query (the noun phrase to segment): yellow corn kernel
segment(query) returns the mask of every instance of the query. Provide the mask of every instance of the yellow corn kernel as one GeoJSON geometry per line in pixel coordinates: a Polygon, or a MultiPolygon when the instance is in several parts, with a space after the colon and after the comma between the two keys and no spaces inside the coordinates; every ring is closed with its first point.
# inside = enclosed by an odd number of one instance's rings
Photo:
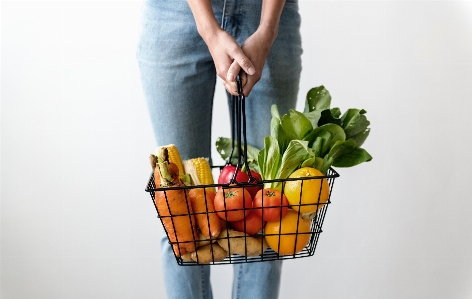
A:
{"type": "Polygon", "coordinates": [[[201,158],[194,158],[183,162],[185,171],[187,173],[191,176],[194,185],[205,185],[214,184],[213,176],[209,162],[207,158],[199,157],[201,158]]]}
{"type": "Polygon", "coordinates": [[[185,173],[180,153],[179,152],[177,147],[173,144],[169,144],[169,145],[162,146],[157,148],[156,151],[156,156],[160,148],[166,148],[168,152],[168,154],[169,162],[172,163],[176,164],[179,170],[179,177],[182,177],[185,173]]]}

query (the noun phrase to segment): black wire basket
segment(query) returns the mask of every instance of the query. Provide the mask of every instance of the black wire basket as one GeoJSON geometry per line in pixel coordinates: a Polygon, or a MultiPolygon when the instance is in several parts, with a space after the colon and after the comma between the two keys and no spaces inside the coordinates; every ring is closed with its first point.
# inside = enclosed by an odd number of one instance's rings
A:
{"type": "MultiPolygon", "coordinates": [[[[190,226],[196,225],[194,218],[201,213],[190,212],[185,214],[161,215],[158,210],[155,203],[155,192],[161,192],[167,200],[167,193],[172,190],[183,190],[185,195],[186,205],[190,207],[188,194],[191,190],[215,188],[224,192],[232,187],[244,189],[276,182],[281,184],[281,189],[283,194],[287,183],[291,182],[300,183],[300,190],[304,191],[303,185],[312,182],[325,180],[329,189],[329,196],[324,203],[320,196],[324,189],[320,187],[319,194],[310,194],[314,197],[311,203],[299,203],[288,207],[285,205],[255,208],[251,207],[245,207],[241,209],[245,212],[253,213],[258,209],[263,216],[266,209],[280,209],[287,208],[290,213],[294,213],[303,208],[312,208],[315,212],[310,213],[309,220],[304,220],[302,216],[296,218],[296,228],[289,232],[284,232],[283,228],[275,231],[267,231],[267,221],[260,231],[252,235],[246,234],[246,226],[242,232],[236,233],[231,224],[221,219],[221,233],[217,236],[203,239],[195,238],[191,240],[179,241],[177,235],[171,235],[166,231],[169,242],[174,249],[175,258],[178,264],[183,266],[204,265],[217,265],[292,259],[313,256],[320,236],[328,207],[331,202],[331,197],[334,181],[339,175],[332,167],[325,176],[272,180],[264,180],[251,184],[236,184],[236,186],[228,184],[215,184],[209,185],[156,188],[153,175],[150,176],[146,189],[149,193],[159,218],[164,226],[165,218],[172,220],[176,217],[187,217],[190,226]],[[179,253],[179,249],[188,243],[192,243],[197,250],[184,256],[179,253]],[[309,229],[301,231],[299,223],[303,221],[309,221],[309,229]],[[224,259],[221,255],[221,247],[225,248],[224,259]],[[304,247],[300,250],[296,248],[301,242],[304,247]],[[204,248],[203,253],[198,252],[199,248],[204,248]],[[266,242],[272,238],[271,245],[266,242]],[[280,250],[285,247],[285,253],[280,250]],[[289,244],[283,244],[288,240],[289,244]],[[251,244],[251,250],[247,247],[251,244]]],[[[225,210],[216,210],[203,213],[210,224],[209,220],[212,214],[229,212],[225,210]]],[[[286,217],[280,217],[279,221],[273,221],[274,226],[281,225],[286,217]]],[[[300,191],[300,200],[304,195],[300,191]]]]}
{"type": "MultiPolygon", "coordinates": [[[[177,263],[182,266],[231,264],[291,259],[313,256],[317,245],[331,197],[334,181],[340,175],[331,167],[325,176],[320,172],[297,177],[271,180],[257,180],[251,174],[247,160],[246,123],[244,98],[240,78],[238,77],[239,97],[232,97],[232,150],[225,166],[231,164],[233,155],[237,156],[237,163],[231,179],[227,183],[195,186],[181,185],[170,187],[160,187],[160,183],[155,181],[154,172],[150,177],[145,190],[149,193],[160,220],[165,229],[169,242],[173,249],[177,263]],[[226,197],[230,194],[239,193],[246,204],[238,208],[227,206],[226,197]],[[193,209],[192,204],[196,201],[190,197],[200,192],[201,196],[199,201],[204,203],[205,209],[193,209]],[[236,182],[237,173],[243,170],[247,172],[249,178],[247,182],[236,182]],[[171,210],[170,198],[174,199],[178,192],[180,203],[179,210],[171,210]],[[242,213],[244,218],[232,222],[234,213],[242,213]],[[263,190],[254,195],[249,193],[255,188],[263,190]],[[265,205],[269,200],[275,200],[275,204],[265,205]],[[257,196],[262,205],[254,204],[257,196]],[[188,234],[177,233],[183,228],[188,234]],[[216,202],[225,203],[217,208],[216,202]],[[248,220],[252,213],[255,220],[248,220]]],[[[212,169],[218,168],[223,171],[224,166],[216,166],[212,169]]]]}

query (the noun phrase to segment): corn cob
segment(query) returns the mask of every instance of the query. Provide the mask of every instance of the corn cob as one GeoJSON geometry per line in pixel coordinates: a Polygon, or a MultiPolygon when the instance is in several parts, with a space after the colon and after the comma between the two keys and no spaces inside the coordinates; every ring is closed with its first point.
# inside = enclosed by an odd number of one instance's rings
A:
{"type": "Polygon", "coordinates": [[[157,156],[160,149],[161,148],[166,148],[168,153],[169,162],[172,163],[176,164],[179,170],[179,177],[183,177],[185,173],[180,154],[177,147],[173,144],[168,144],[170,145],[161,146],[156,149],[156,151],[155,155],[157,156]]]}
{"type": "Polygon", "coordinates": [[[211,168],[207,158],[199,157],[201,158],[194,158],[183,162],[184,166],[185,173],[189,174],[191,177],[194,185],[205,185],[214,184],[211,168]]]}

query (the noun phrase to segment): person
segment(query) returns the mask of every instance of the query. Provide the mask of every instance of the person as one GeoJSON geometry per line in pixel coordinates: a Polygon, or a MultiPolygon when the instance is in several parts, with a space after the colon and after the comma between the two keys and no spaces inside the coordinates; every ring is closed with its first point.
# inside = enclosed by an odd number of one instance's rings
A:
{"type": "MultiPolygon", "coordinates": [[[[262,149],[264,137],[270,134],[270,106],[276,103],[281,114],[296,107],[301,70],[301,56],[300,15],[297,1],[271,0],[146,0],[143,8],[142,25],[137,54],[142,84],[157,145],[175,144],[179,150],[183,159],[211,156],[212,109],[217,77],[224,83],[229,102],[232,95],[237,95],[235,76],[240,75],[246,100],[247,143],[262,149]]],[[[178,266],[164,232],[161,247],[163,276],[168,298],[213,298],[210,276],[211,266],[178,266]]],[[[282,260],[251,263],[234,264],[232,298],[277,298],[279,294],[282,260]]]]}

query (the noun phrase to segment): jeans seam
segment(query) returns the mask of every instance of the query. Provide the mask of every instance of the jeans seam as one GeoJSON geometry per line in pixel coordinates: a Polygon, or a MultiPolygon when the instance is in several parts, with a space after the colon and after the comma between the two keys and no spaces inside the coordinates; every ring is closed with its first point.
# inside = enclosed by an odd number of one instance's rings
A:
{"type": "Polygon", "coordinates": [[[245,9],[244,5],[244,1],[241,1],[237,15],[239,15],[238,20],[234,33],[234,37],[237,41],[238,38],[241,34],[241,22],[243,22],[244,18],[245,9]]]}
{"type": "Polygon", "coordinates": [[[240,298],[241,282],[242,273],[243,267],[241,264],[239,268],[237,280],[236,297],[235,299],[236,299],[240,298]]]}
{"type": "MultiPolygon", "coordinates": [[[[212,146],[209,142],[208,146],[209,158],[210,165],[213,165],[213,159],[211,153],[212,153],[211,146],[212,146]]],[[[214,97],[211,102],[211,116],[210,120],[209,120],[212,125],[213,121],[213,115],[214,97]]],[[[216,84],[217,78],[215,75],[213,85],[212,84],[213,88],[212,94],[214,94],[216,90],[216,84]]],[[[211,136],[211,131],[210,134],[211,136]]]]}
{"type": "Polygon", "coordinates": [[[221,24],[222,25],[220,25],[223,30],[225,26],[225,18],[226,4],[226,0],[224,0],[222,13],[221,24]]]}
{"type": "Polygon", "coordinates": [[[204,269],[201,265],[200,270],[201,268],[201,277],[202,293],[202,298],[207,298],[207,294],[205,286],[205,282],[206,278],[204,273],[204,269]]]}

